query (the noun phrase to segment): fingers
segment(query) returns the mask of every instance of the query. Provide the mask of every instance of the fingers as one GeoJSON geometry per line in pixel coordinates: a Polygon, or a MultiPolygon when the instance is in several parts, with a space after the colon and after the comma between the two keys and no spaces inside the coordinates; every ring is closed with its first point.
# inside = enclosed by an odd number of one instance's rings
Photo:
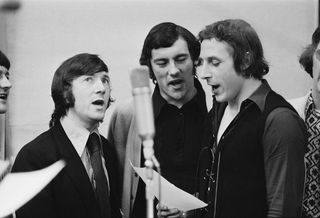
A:
{"type": "Polygon", "coordinates": [[[180,218],[181,216],[181,212],[177,209],[170,209],[170,210],[158,212],[158,216],[162,218],[180,218]]]}
{"type": "Polygon", "coordinates": [[[156,208],[158,211],[161,210],[168,210],[168,207],[164,205],[158,203],[156,206],[156,208]]]}
{"type": "Polygon", "coordinates": [[[158,211],[158,217],[173,218],[177,218],[182,217],[180,216],[184,213],[176,208],[169,209],[168,207],[164,205],[159,205],[159,203],[156,207],[158,211]]]}

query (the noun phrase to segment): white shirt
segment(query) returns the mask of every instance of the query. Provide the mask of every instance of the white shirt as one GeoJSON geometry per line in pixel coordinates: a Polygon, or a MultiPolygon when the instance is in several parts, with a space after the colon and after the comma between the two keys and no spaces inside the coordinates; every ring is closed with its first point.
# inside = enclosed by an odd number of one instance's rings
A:
{"type": "MultiPolygon", "coordinates": [[[[93,169],[91,164],[89,152],[86,146],[86,144],[88,140],[90,134],[94,132],[99,136],[101,142],[101,140],[100,135],[97,128],[96,128],[91,132],[90,133],[87,129],[76,124],[69,118],[65,116],[60,119],[60,121],[62,126],[67,136],[71,142],[80,158],[85,168],[90,180],[91,184],[95,187],[95,183],[93,173],[93,169]]],[[[109,180],[107,170],[105,164],[105,160],[103,155],[103,151],[101,148],[101,156],[103,168],[108,182],[108,187],[110,191],[109,180]]]]}

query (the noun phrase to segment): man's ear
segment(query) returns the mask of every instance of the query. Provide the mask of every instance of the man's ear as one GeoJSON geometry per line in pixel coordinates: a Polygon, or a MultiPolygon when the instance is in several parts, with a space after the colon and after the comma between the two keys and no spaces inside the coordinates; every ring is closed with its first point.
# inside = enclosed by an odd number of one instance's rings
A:
{"type": "Polygon", "coordinates": [[[109,108],[109,106],[110,106],[112,101],[110,97],[109,98],[107,104],[107,108],[109,108]]]}
{"type": "Polygon", "coordinates": [[[63,93],[63,97],[65,106],[70,107],[73,103],[73,97],[71,92],[65,91],[63,93]]]}
{"type": "Polygon", "coordinates": [[[252,55],[251,53],[247,51],[244,56],[242,65],[240,67],[241,70],[244,71],[246,70],[251,66],[252,62],[252,55]]]}

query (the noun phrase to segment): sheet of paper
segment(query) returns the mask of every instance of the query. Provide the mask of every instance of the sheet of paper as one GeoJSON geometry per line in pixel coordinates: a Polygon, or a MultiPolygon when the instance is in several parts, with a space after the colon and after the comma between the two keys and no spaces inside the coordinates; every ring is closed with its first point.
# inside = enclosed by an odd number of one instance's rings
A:
{"type": "Polygon", "coordinates": [[[3,217],[13,213],[15,211],[22,206],[43,189],[60,171],[65,165],[64,160],[60,160],[55,163],[43,169],[35,171],[27,172],[11,173],[7,174],[4,178],[0,183],[0,217],[3,217]]]}
{"type": "MultiPolygon", "coordinates": [[[[160,177],[161,181],[160,180],[161,186],[161,203],[169,207],[170,208],[178,208],[179,210],[186,211],[204,207],[208,205],[207,204],[190,194],[180,189],[162,177],[160,177]]],[[[159,199],[159,176],[160,176],[157,172],[153,170],[153,179],[150,184],[152,194],[158,199],[159,199]]],[[[146,169],[144,168],[136,167],[132,166],[137,173],[142,179],[146,184],[147,179],[146,176],[146,169]]]]}

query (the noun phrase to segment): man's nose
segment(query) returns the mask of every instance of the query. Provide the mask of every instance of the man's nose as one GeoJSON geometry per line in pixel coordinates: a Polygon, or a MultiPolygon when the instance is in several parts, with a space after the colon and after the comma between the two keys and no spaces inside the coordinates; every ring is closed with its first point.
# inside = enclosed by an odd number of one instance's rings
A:
{"type": "Polygon", "coordinates": [[[0,88],[6,89],[10,89],[12,86],[12,85],[9,80],[6,76],[3,76],[0,80],[0,88]]]}
{"type": "Polygon", "coordinates": [[[212,75],[212,74],[209,69],[207,65],[207,64],[204,63],[204,64],[198,67],[197,68],[197,72],[201,79],[207,79],[213,76],[212,75]]]}
{"type": "Polygon", "coordinates": [[[107,88],[107,85],[99,78],[100,79],[96,79],[95,86],[97,92],[100,92],[105,93],[107,88]]]}
{"type": "Polygon", "coordinates": [[[175,62],[173,61],[172,60],[169,64],[168,74],[169,73],[171,75],[175,75],[180,72],[179,68],[177,67],[175,62]]]}

